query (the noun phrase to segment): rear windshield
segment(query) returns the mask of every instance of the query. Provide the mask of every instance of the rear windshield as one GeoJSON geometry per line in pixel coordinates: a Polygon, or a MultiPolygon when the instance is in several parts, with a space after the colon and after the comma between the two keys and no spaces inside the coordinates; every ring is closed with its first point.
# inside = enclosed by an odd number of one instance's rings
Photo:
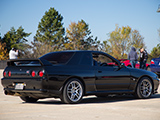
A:
{"type": "Polygon", "coordinates": [[[48,61],[53,64],[65,64],[70,60],[74,53],[75,52],[51,52],[53,53],[49,53],[41,57],[40,59],[44,59],[48,61]]]}

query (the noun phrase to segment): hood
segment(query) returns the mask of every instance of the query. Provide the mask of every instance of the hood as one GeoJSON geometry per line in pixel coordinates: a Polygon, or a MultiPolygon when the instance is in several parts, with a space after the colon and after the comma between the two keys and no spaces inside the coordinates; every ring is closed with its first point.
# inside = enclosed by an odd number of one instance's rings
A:
{"type": "Polygon", "coordinates": [[[147,76],[155,77],[158,76],[154,73],[146,70],[133,68],[128,68],[128,69],[130,72],[131,76],[136,76],[138,78],[144,75],[147,76]]]}

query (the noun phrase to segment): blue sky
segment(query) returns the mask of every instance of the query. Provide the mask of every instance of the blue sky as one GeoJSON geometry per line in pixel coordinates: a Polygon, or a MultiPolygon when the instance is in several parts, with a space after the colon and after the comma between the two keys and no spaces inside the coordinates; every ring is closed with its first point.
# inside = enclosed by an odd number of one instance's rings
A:
{"type": "Polygon", "coordinates": [[[38,24],[45,13],[50,7],[54,7],[63,17],[64,28],[67,28],[71,22],[77,22],[82,19],[88,24],[91,30],[91,34],[95,37],[97,36],[99,40],[103,41],[108,39],[108,33],[112,32],[115,28],[116,23],[121,27],[124,26],[130,26],[133,30],[137,29],[144,38],[144,41],[146,45],[149,52],[160,42],[160,38],[157,31],[160,27],[160,13],[156,12],[160,3],[160,0],[0,0],[0,29],[1,37],[9,31],[11,27],[18,29],[21,25],[27,33],[32,32],[32,34],[28,38],[29,42],[33,40],[33,36],[35,35],[38,28],[38,24]]]}

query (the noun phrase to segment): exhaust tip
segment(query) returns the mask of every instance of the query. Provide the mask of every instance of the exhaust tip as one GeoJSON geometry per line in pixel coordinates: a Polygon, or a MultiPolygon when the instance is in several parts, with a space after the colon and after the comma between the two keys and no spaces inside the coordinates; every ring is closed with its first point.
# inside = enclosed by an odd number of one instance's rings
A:
{"type": "Polygon", "coordinates": [[[16,93],[5,90],[4,93],[6,95],[14,95],[16,93]]]}
{"type": "Polygon", "coordinates": [[[6,95],[8,95],[8,91],[5,90],[4,93],[6,95]]]}

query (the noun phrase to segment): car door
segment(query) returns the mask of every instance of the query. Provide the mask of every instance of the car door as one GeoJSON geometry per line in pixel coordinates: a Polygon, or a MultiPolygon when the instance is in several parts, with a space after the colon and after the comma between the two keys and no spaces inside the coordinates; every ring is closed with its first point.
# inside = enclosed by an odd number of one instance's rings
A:
{"type": "Polygon", "coordinates": [[[93,60],[97,62],[97,65],[95,65],[95,69],[96,81],[95,80],[96,89],[99,91],[116,90],[128,90],[130,85],[130,73],[126,67],[124,67],[120,68],[120,64],[116,61],[106,54],[95,54],[98,56],[93,55],[93,60]]]}

